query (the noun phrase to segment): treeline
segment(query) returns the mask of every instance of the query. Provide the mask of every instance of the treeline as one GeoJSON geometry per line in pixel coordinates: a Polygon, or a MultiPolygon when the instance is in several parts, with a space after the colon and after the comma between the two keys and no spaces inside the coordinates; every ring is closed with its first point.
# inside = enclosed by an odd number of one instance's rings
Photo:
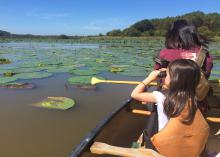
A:
{"type": "Polygon", "coordinates": [[[24,34],[13,34],[9,32],[1,30],[0,31],[0,38],[9,38],[24,39],[22,38],[29,39],[34,39],[38,38],[43,39],[78,39],[82,37],[80,36],[69,36],[64,34],[58,35],[40,35],[24,34]]]}
{"type": "Polygon", "coordinates": [[[175,17],[170,17],[159,19],[158,18],[149,20],[147,19],[139,21],[127,28],[123,30],[117,29],[115,29],[107,33],[107,36],[129,36],[133,37],[133,36],[137,37],[142,36],[163,36],[165,35],[167,30],[172,22],[178,19],[185,19],[189,22],[196,26],[198,31],[203,35],[208,36],[220,36],[220,14],[216,13],[204,14],[203,12],[197,11],[198,12],[194,12],[175,17]]]}

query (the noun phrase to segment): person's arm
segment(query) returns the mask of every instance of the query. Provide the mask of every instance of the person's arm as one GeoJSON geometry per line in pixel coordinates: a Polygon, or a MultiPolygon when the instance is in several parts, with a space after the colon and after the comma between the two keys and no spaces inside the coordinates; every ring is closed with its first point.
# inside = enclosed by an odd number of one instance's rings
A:
{"type": "Polygon", "coordinates": [[[156,99],[153,93],[151,92],[145,92],[145,88],[149,85],[149,83],[155,80],[160,72],[159,70],[154,70],[156,71],[152,71],[145,80],[144,80],[138,85],[136,87],[132,92],[131,95],[131,97],[139,101],[144,102],[156,102],[156,99]]]}

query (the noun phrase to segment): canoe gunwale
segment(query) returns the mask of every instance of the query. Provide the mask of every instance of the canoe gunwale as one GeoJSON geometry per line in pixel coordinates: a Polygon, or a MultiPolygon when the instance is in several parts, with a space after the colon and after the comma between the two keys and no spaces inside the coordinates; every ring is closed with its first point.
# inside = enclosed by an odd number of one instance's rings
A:
{"type": "Polygon", "coordinates": [[[112,119],[115,115],[116,115],[125,107],[130,103],[133,99],[130,98],[120,106],[113,111],[105,117],[97,124],[95,128],[90,131],[81,141],[74,149],[70,154],[68,157],[76,157],[80,156],[83,152],[85,150],[89,148],[87,147],[90,147],[94,141],[93,141],[97,136],[104,128],[112,119]]]}

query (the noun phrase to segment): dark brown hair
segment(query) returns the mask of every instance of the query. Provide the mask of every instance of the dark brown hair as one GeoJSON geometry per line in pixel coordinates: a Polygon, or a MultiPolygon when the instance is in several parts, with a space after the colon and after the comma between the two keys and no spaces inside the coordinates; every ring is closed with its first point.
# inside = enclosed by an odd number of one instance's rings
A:
{"type": "Polygon", "coordinates": [[[184,49],[188,50],[193,48],[197,46],[203,46],[207,47],[207,42],[204,37],[203,37],[197,32],[196,27],[190,24],[185,20],[184,19],[180,19],[175,21],[171,24],[171,25],[166,34],[165,44],[166,48],[171,49],[184,49]]]}
{"type": "Polygon", "coordinates": [[[185,107],[185,106],[188,107],[188,114],[183,120],[184,124],[192,121],[194,117],[197,107],[196,92],[196,88],[199,82],[200,78],[200,67],[194,61],[187,59],[178,59],[169,64],[168,68],[170,77],[170,83],[166,98],[164,102],[164,112],[169,118],[179,116],[185,107]]]}

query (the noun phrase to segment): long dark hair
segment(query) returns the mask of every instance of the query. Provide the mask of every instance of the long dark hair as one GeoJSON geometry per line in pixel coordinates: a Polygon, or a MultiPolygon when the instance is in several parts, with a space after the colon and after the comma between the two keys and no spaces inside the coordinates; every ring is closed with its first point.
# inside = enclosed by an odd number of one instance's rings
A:
{"type": "Polygon", "coordinates": [[[199,82],[200,78],[200,69],[198,65],[194,61],[187,59],[178,59],[169,64],[168,69],[170,77],[170,81],[169,88],[166,98],[164,102],[164,112],[169,118],[179,116],[185,107],[186,106],[188,110],[187,111],[188,115],[187,116],[183,118],[183,122],[186,123],[190,122],[193,120],[197,107],[196,92],[196,88],[199,82]]]}
{"type": "Polygon", "coordinates": [[[166,48],[171,49],[184,49],[188,50],[193,48],[197,46],[203,46],[207,47],[207,40],[198,33],[195,26],[189,24],[186,20],[182,19],[180,19],[175,21],[171,24],[171,25],[166,34],[165,44],[166,48]]]}

